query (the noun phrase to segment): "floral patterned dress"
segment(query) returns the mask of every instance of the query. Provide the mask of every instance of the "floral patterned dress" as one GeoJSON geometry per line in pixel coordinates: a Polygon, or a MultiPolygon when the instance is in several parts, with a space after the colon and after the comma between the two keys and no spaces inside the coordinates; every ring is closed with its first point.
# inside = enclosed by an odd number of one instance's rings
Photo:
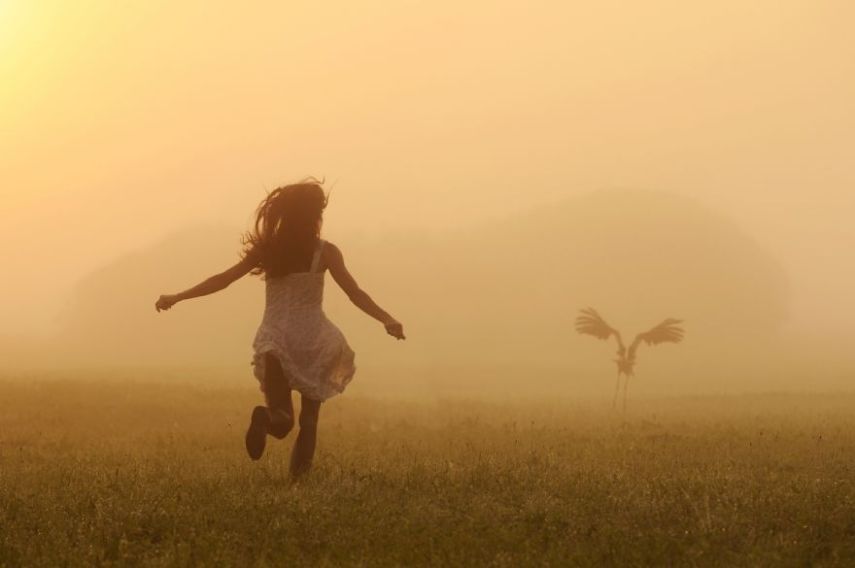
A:
{"type": "Polygon", "coordinates": [[[253,360],[254,374],[264,392],[265,363],[266,355],[271,354],[277,358],[292,389],[313,400],[323,401],[343,391],[354,375],[356,368],[354,363],[355,355],[341,332],[324,314],[322,307],[325,271],[319,269],[321,254],[325,241],[320,240],[314,253],[309,272],[294,272],[283,276],[266,279],[266,299],[264,315],[253,342],[254,355],[253,360]]]}

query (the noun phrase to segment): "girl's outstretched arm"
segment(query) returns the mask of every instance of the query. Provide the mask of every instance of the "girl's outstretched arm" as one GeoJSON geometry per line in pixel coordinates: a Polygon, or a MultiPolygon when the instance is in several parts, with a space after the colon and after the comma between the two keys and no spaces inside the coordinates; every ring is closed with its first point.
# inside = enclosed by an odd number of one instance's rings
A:
{"type": "Polygon", "coordinates": [[[398,339],[405,339],[402,324],[377,305],[367,293],[361,289],[353,277],[346,268],[341,251],[331,243],[327,242],[324,248],[324,259],[333,278],[354,304],[368,315],[381,322],[389,334],[398,339]]]}
{"type": "Polygon", "coordinates": [[[160,296],[155,305],[157,311],[166,310],[170,309],[173,305],[180,301],[211,294],[225,288],[252,270],[257,264],[256,260],[247,257],[225,271],[210,277],[199,284],[189,289],[177,294],[169,294],[160,296]]]}

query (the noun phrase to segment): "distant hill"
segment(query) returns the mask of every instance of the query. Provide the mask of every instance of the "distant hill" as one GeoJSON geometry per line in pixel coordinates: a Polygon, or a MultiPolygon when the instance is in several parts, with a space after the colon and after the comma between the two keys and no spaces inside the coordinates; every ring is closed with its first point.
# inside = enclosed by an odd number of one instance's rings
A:
{"type": "MultiPolygon", "coordinates": [[[[787,316],[787,279],[780,265],[739,226],[691,200],[663,192],[610,190],[594,192],[440,238],[414,234],[389,235],[381,239],[343,239],[338,243],[363,287],[405,323],[410,339],[406,346],[394,346],[375,323],[356,313],[329,278],[326,311],[342,327],[358,352],[358,363],[384,366],[403,376],[414,371],[442,384],[456,368],[481,369],[488,377],[496,373],[536,382],[537,374],[580,372],[610,373],[612,346],[575,334],[572,322],[578,309],[594,305],[615,326],[632,335],[670,316],[686,319],[687,341],[681,346],[663,346],[642,354],[639,370],[674,376],[746,356],[759,343],[773,337],[787,316]]],[[[68,356],[113,363],[159,364],[248,365],[250,344],[263,307],[262,283],[250,278],[211,298],[182,304],[166,314],[156,314],[152,306],[157,294],[185,288],[237,260],[239,230],[211,226],[186,229],[149,248],[117,259],[81,281],[70,301],[59,342],[68,356]]]]}
{"type": "Polygon", "coordinates": [[[200,226],[190,228],[172,235],[152,247],[122,256],[82,279],[75,288],[66,311],[61,317],[64,329],[60,342],[71,357],[108,363],[157,364],[220,364],[241,358],[248,361],[247,336],[252,333],[252,324],[262,306],[257,283],[246,280],[234,284],[232,290],[209,297],[205,302],[188,302],[167,313],[157,314],[153,305],[160,293],[175,292],[188,287],[236,262],[240,248],[240,231],[219,226],[200,226]]]}

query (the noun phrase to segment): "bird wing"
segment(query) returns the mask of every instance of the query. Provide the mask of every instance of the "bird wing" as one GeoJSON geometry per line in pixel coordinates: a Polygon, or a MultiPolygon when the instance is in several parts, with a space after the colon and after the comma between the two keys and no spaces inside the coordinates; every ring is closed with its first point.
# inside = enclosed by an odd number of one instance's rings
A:
{"type": "Polygon", "coordinates": [[[649,330],[638,334],[631,345],[629,351],[629,357],[633,358],[638,347],[643,342],[649,345],[655,345],[668,342],[673,343],[678,343],[682,341],[684,334],[684,329],[678,325],[683,322],[681,320],[669,318],[649,330]]]}
{"type": "Polygon", "coordinates": [[[623,343],[620,333],[606,322],[595,309],[591,308],[580,310],[580,315],[576,318],[575,325],[576,331],[582,334],[588,334],[603,340],[607,340],[613,334],[616,338],[620,347],[623,348],[623,343]]]}

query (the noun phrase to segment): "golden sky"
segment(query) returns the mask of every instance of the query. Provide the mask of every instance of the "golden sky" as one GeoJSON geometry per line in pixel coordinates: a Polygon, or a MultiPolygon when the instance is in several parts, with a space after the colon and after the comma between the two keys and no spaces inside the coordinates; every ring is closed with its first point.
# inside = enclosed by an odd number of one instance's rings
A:
{"type": "Polygon", "coordinates": [[[823,330],[847,328],[855,315],[852,212],[855,208],[855,43],[850,39],[855,5],[846,1],[529,1],[201,2],[150,2],[0,0],[0,254],[4,267],[2,327],[40,328],[61,305],[70,284],[94,267],[187,225],[212,221],[242,228],[265,189],[310,174],[337,181],[325,228],[333,235],[408,230],[448,231],[601,187],[660,189],[691,196],[733,218],[782,260],[792,277],[794,325],[823,330]]]}

